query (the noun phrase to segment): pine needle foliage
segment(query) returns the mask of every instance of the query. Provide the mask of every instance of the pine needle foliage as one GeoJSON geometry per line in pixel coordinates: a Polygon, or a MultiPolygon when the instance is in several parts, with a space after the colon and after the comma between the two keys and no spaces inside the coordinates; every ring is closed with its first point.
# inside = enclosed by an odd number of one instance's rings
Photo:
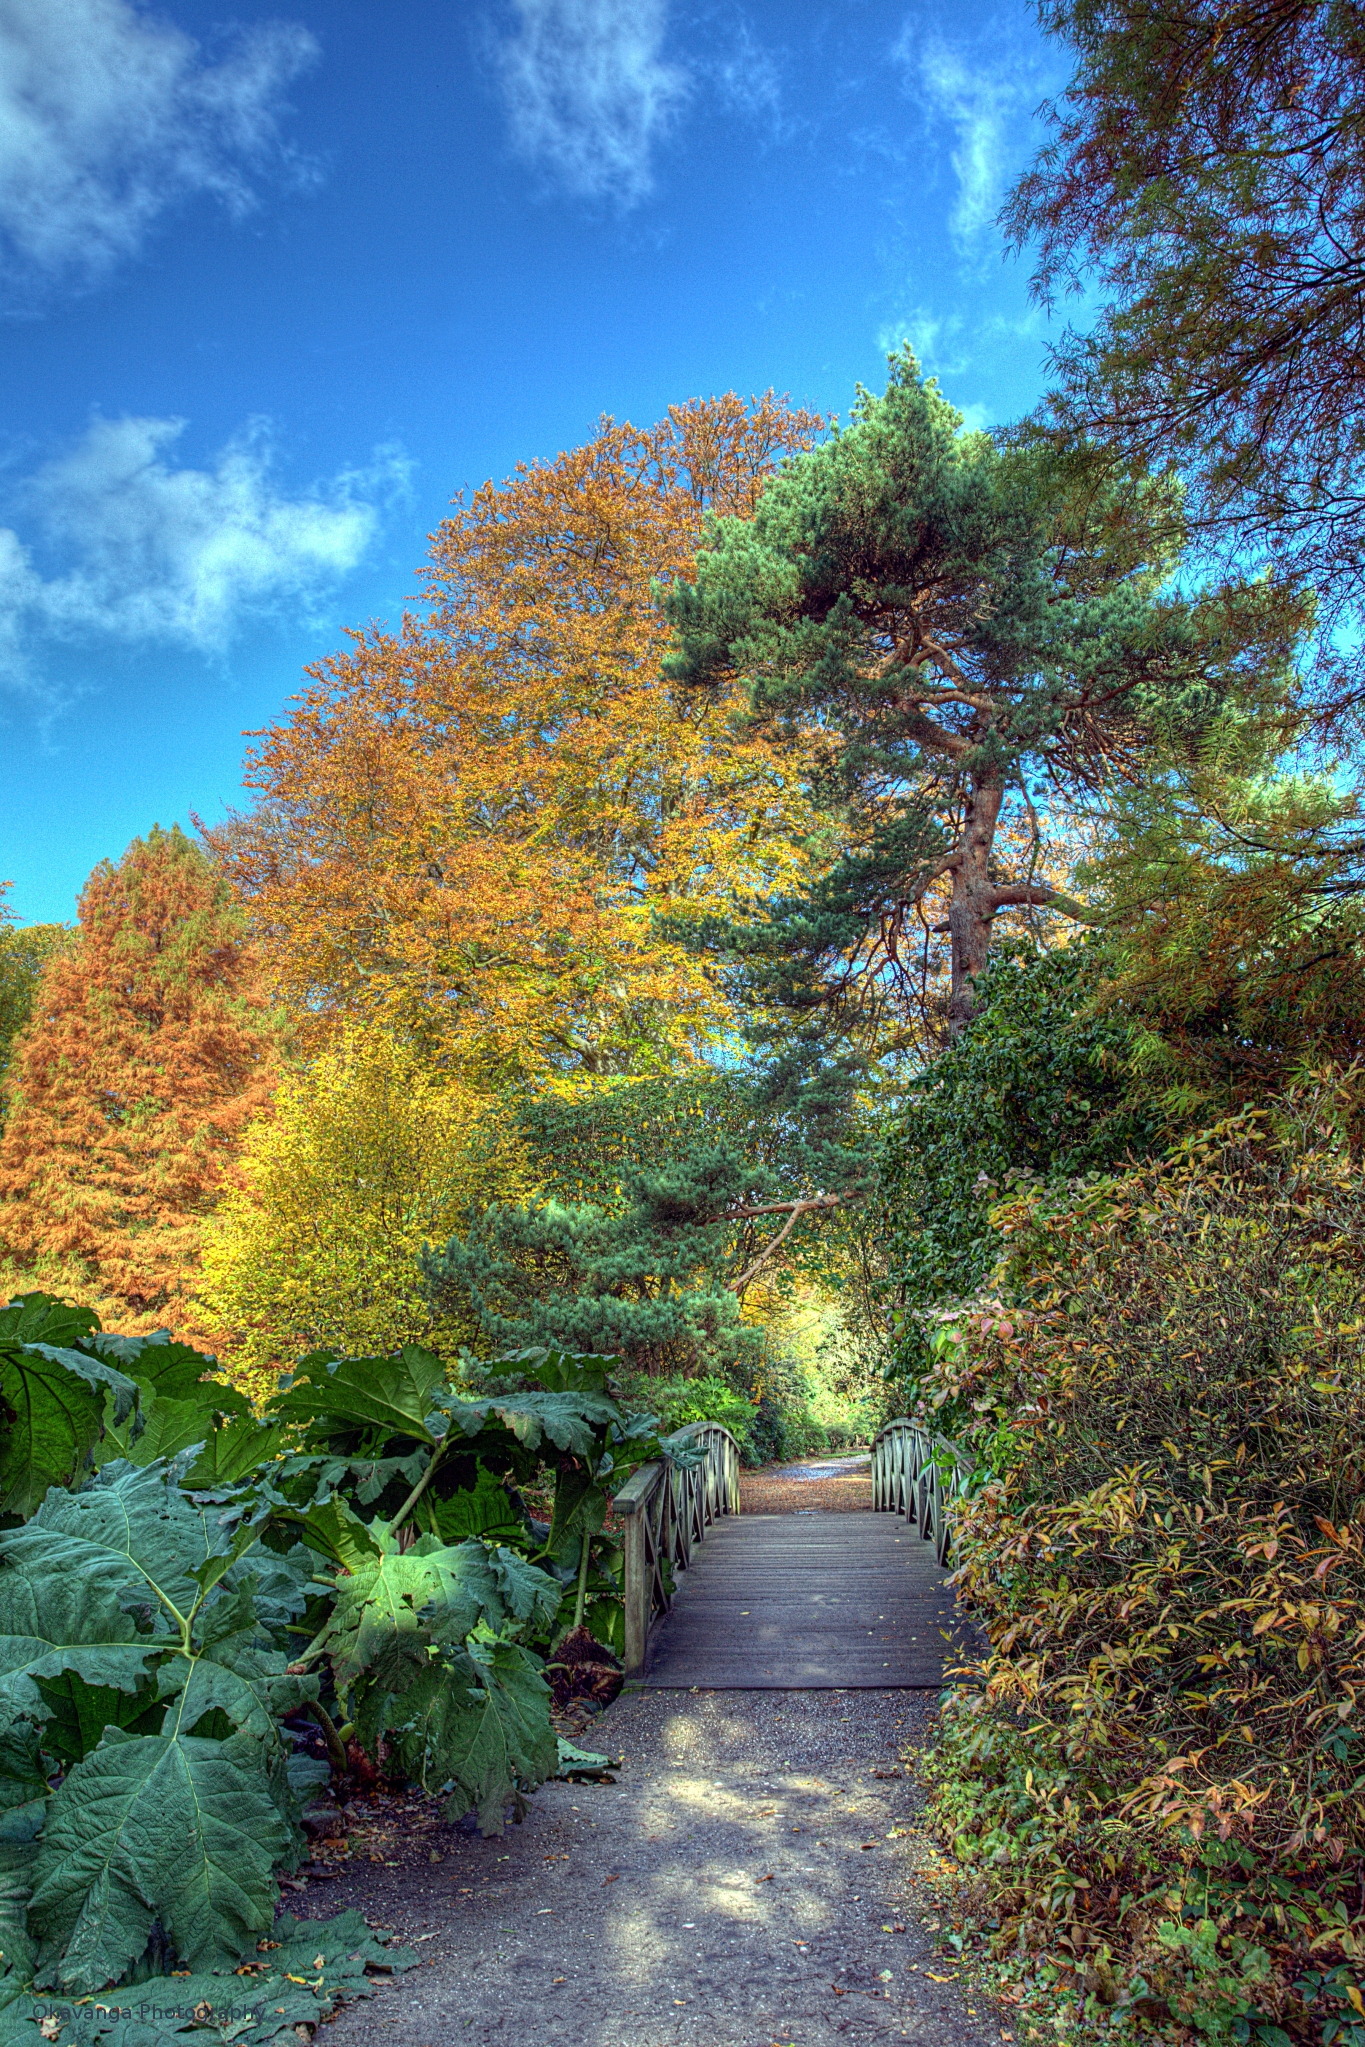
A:
{"type": "Polygon", "coordinates": [[[757,731],[781,735],[796,761],[807,757],[828,833],[819,883],[732,932],[731,951],[751,982],[798,1017],[837,1020],[869,1032],[913,1007],[916,957],[930,932],[947,937],[952,961],[945,1022],[954,1036],[967,1026],[1001,913],[1042,911],[1085,922],[1087,909],[1038,871],[1038,807],[1061,808],[1139,767],[1156,739],[1188,749],[1237,701],[1278,709],[1301,613],[1269,585],[1227,586],[1190,598],[1176,588],[1170,505],[1154,485],[1082,487],[1043,450],[1004,451],[965,425],[908,351],[892,359],[885,395],[860,394],[852,425],[791,462],[764,487],[751,520],[714,519],[693,581],[679,582],[668,597],[677,637],[667,672],[702,705],[743,690],[757,731]],[[1013,809],[1034,824],[1021,843],[1000,829],[1013,809]]]}

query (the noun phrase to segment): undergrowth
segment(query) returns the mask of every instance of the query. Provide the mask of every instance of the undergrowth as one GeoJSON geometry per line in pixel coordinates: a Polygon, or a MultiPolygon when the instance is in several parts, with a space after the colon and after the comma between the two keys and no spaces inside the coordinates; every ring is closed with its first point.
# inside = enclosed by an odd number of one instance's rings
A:
{"type": "Polygon", "coordinates": [[[963,1314],[918,1387],[924,1414],[973,1453],[977,1481],[958,1522],[958,1585],[989,1641],[975,1680],[950,1697],[930,1774],[936,1825],[964,1875],[965,1937],[984,1941],[1004,1981],[1103,2037],[1365,2047],[1365,1756],[1358,1699],[1365,1679],[1365,1374],[1361,1355],[1365,1188],[1324,1095],[1245,1114],[1182,1146],[1166,1162],[1055,1195],[1024,1191],[995,1214],[1006,1241],[996,1300],[963,1314]]]}

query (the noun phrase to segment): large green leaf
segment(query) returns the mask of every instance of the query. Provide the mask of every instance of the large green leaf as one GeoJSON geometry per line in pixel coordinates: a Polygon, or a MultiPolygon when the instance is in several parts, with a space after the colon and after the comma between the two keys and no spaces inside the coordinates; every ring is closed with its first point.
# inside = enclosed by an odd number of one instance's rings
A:
{"type": "Polygon", "coordinates": [[[320,1589],[314,1580],[319,1566],[316,1556],[301,1542],[282,1552],[258,1546],[229,1576],[227,1583],[250,1583],[256,1619],[278,1649],[288,1647],[291,1656],[297,1651],[297,1637],[290,1634],[291,1624],[303,1615],[308,1601],[320,1589]]]}
{"type": "Polygon", "coordinates": [[[142,1471],[120,1463],[107,1466],[76,1494],[51,1490],[26,1527],[0,1532],[0,1561],[15,1565],[42,1588],[42,1598],[59,1578],[70,1575],[117,1589],[122,1602],[149,1618],[170,1608],[186,1616],[201,1598],[195,1574],[212,1558],[228,1555],[234,1542],[230,1519],[219,1506],[195,1506],[180,1492],[174,1467],[156,1465],[142,1471]]]}
{"type": "Polygon", "coordinates": [[[317,1695],[318,1679],[287,1674],[285,1655],[266,1644],[254,1622],[252,1586],[244,1584],[233,1599],[222,1602],[209,1616],[211,1625],[198,1655],[191,1660],[177,1654],[160,1667],[159,1686],[162,1699],[176,1699],[179,1723],[192,1732],[208,1714],[221,1710],[236,1728],[274,1751],[279,1747],[278,1721],[317,1695]]]}
{"type": "Polygon", "coordinates": [[[298,1517],[304,1542],[311,1549],[348,1571],[355,1571],[380,1553],[378,1535],[356,1515],[338,1494],[319,1504],[314,1504],[298,1517]]]}
{"type": "Polygon", "coordinates": [[[151,1682],[135,1693],[106,1685],[93,1685],[69,1669],[60,1676],[36,1681],[44,1709],[42,1739],[45,1750],[66,1768],[97,1748],[107,1726],[137,1733],[157,1731],[165,1707],[151,1682]]]}
{"type": "Polygon", "coordinates": [[[470,1438],[485,1429],[491,1419],[502,1424],[524,1447],[535,1452],[546,1439],[560,1450],[588,1458],[600,1449],[604,1432],[623,1417],[618,1404],[605,1393],[586,1390],[512,1392],[468,1401],[452,1395],[443,1404],[452,1424],[470,1438]]]}
{"type": "Polygon", "coordinates": [[[271,1410],[286,1420],[306,1423],[310,1440],[323,1440],[352,1430],[377,1431],[381,1437],[404,1436],[431,1445],[438,1439],[428,1423],[447,1380],[447,1369],[442,1361],[420,1346],[409,1344],[384,1357],[338,1359],[328,1351],[312,1354],[298,1366],[287,1389],[271,1402],[271,1410]]]}
{"type": "Polygon", "coordinates": [[[43,1944],[40,1982],[91,1992],[117,1980],[143,1954],[154,1919],[159,1919],[177,1953],[192,1968],[231,1968],[272,1922],[276,1893],[271,1867],[290,1853],[292,1836],[269,1791],[258,1742],[240,1732],[224,1742],[182,1734],[177,1701],[161,1735],[135,1737],[110,1729],[99,1748],[71,1769],[52,1798],[35,1865],[30,1925],[43,1944]]]}
{"type": "Polygon", "coordinates": [[[90,1339],[99,1329],[99,1318],[93,1310],[71,1304],[38,1290],[14,1297],[0,1309],[0,1344],[46,1343],[62,1347],[77,1345],[90,1339]]]}
{"type": "Polygon", "coordinates": [[[448,1816],[457,1819],[473,1806],[485,1836],[502,1833],[507,1805],[557,1771],[557,1745],[550,1719],[550,1694],[534,1658],[521,1646],[479,1626],[463,1648],[425,1652],[414,1638],[391,1637],[376,1666],[373,1686],[356,1724],[363,1740],[373,1744],[385,1736],[395,1745],[404,1770],[431,1793],[449,1790],[448,1816]]]}
{"type": "MultiPolygon", "coordinates": [[[[138,1393],[133,1381],[110,1365],[76,1350],[35,1342],[0,1341],[0,1514],[28,1515],[36,1508],[50,1486],[72,1484],[83,1469],[104,1425],[106,1392],[112,1395],[115,1416],[120,1421],[130,1413],[138,1393]]],[[[13,1306],[0,1312],[0,1318],[15,1315],[13,1306]]]]}
{"type": "Polygon", "coordinates": [[[282,1424],[248,1416],[231,1419],[207,1435],[200,1454],[187,1471],[185,1481],[191,1488],[208,1489],[238,1484],[278,1457],[284,1432],[282,1424]]]}
{"type": "Polygon", "coordinates": [[[214,1415],[249,1417],[253,1412],[248,1398],[217,1375],[215,1359],[169,1337],[164,1331],[142,1338],[131,1338],[104,1331],[89,1339],[89,1348],[112,1362],[158,1399],[191,1403],[214,1415]]]}
{"type": "Polygon", "coordinates": [[[525,1524],[505,1486],[495,1475],[479,1464],[474,1486],[454,1493],[444,1498],[435,1498],[429,1492],[419,1505],[417,1518],[449,1545],[473,1537],[515,1543],[525,1539],[525,1524]]]}
{"type": "MultiPolygon", "coordinates": [[[[59,2047],[221,2047],[226,2038],[236,2047],[295,2047],[296,2028],[315,2029],[338,2005],[373,1993],[375,1981],[366,1968],[397,1972],[414,1966],[419,1958],[413,1950],[389,1947],[371,1930],[358,1911],[350,1910],[329,1919],[301,1921],[283,1913],[274,1924],[270,1941],[250,1951],[240,1972],[205,1972],[147,1977],[98,2002],[82,2002],[62,2026],[59,2047]]],[[[0,1977],[0,2047],[48,2047],[39,2023],[53,2009],[53,1997],[26,1993],[15,1979],[0,1977]]]]}
{"type": "Polygon", "coordinates": [[[338,1686],[346,1688],[360,1677],[394,1635],[430,1630],[442,1640],[460,1641],[483,1621],[496,1626],[541,1617],[547,1625],[555,1618],[561,1594],[558,1582],[507,1549],[491,1551],[474,1539],[448,1548],[431,1536],[422,1536],[409,1550],[400,1553],[395,1540],[383,1534],[380,1553],[364,1559],[338,1580],[336,1602],[327,1623],[306,1654],[311,1658],[324,1650],[331,1655],[338,1686]]]}
{"type": "Polygon", "coordinates": [[[138,1412],[120,1427],[107,1428],[97,1461],[104,1463],[120,1457],[140,1467],[175,1456],[192,1445],[204,1445],[213,1431],[213,1415],[201,1403],[165,1398],[143,1389],[138,1412]]]}
{"type": "MultiPolygon", "coordinates": [[[[12,1562],[0,1568],[0,1718],[16,1712],[44,1718],[50,1709],[37,1680],[59,1680],[69,1671],[89,1685],[135,1693],[148,1682],[148,1663],[167,1648],[167,1639],[138,1633],[134,1620],[120,1602],[128,1581],[120,1574],[68,1560],[65,1568],[28,1544],[32,1561],[22,1569],[12,1562]]],[[[8,1532],[9,1537],[30,1535],[27,1529],[8,1532]]]]}
{"type": "Polygon", "coordinates": [[[17,1718],[0,1728],[0,1843],[12,1844],[30,1841],[41,1828],[49,1788],[38,1727],[28,1718],[17,1718]]]}

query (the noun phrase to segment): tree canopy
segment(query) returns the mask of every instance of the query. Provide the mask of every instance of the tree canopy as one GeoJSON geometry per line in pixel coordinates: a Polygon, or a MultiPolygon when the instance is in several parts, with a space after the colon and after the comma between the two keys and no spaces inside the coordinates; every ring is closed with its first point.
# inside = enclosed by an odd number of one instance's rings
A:
{"type": "Polygon", "coordinates": [[[348,1027],[306,1067],[283,1078],[268,1111],[255,1119],[244,1137],[237,1184],[228,1188],[206,1232],[200,1292],[208,1318],[232,1338],[226,1352],[235,1377],[264,1393],[301,1355],[324,1347],[370,1355],[418,1341],[452,1355],[477,1332],[467,1301],[448,1298],[444,1315],[435,1316],[421,1280],[420,1255],[426,1241],[441,1242],[491,1201],[520,1198],[534,1189],[535,1176],[515,1123],[502,1105],[425,1062],[382,1030],[348,1027]]]}
{"type": "Polygon", "coordinates": [[[1018,246],[1037,250],[1037,289],[1044,300],[1082,286],[1097,294],[1101,309],[1089,333],[1068,335],[1059,349],[1055,416],[1066,433],[1096,440],[1124,460],[1178,467],[1189,488],[1189,512],[1207,531],[1316,586],[1329,625],[1358,614],[1365,587],[1365,363],[1360,350],[1360,298],[1365,271],[1365,42],[1359,9],[1322,0],[1284,6],[1267,0],[1198,0],[1175,11],[1152,0],[1041,0],[1040,20],[1073,51],[1076,69],[1064,95],[1048,109],[1053,137],[1017,188],[1005,216],[1018,246]]]}
{"type": "Polygon", "coordinates": [[[678,582],[668,599],[677,639],[667,672],[701,703],[746,689],[755,726],[811,761],[811,786],[831,825],[835,857],[816,887],[753,922],[739,949],[767,961],[786,998],[809,1011],[859,1003],[875,1011],[911,991],[918,941],[939,930],[950,938],[949,1031],[960,1032],[969,1020],[999,914],[1048,910],[1084,920],[1085,909],[1039,870],[1039,810],[1133,770],[1155,735],[1191,746],[1230,701],[1281,696],[1298,614],[1268,586],[1225,586],[1193,599],[1170,587],[1176,559],[1145,487],[1081,492],[1044,451],[1004,452],[964,423],[907,352],[894,360],[885,396],[861,395],[851,427],[789,463],[762,491],[752,519],[714,518],[692,583],[678,582]],[[1002,829],[1012,810],[1025,827],[1013,846],[1002,829]]]}
{"type": "MultiPolygon", "coordinates": [[[[6,901],[10,883],[0,883],[0,1087],[2,1091],[14,1042],[27,1025],[44,964],[68,934],[62,925],[44,924],[21,927],[14,924],[6,901]]],[[[0,1116],[3,1117],[3,1095],[0,1091],[0,1116]]]]}
{"type": "Polygon", "coordinates": [[[744,518],[779,458],[810,443],[823,422],[768,395],[747,405],[733,395],[676,406],[651,429],[605,421],[591,443],[478,490],[435,533],[425,579],[426,613],[406,616],[400,632],[360,631],[350,651],[319,663],[287,721],[268,729],[247,768],[257,808],[208,836],[261,931],[282,990],[321,1016],[382,1020],[474,1068],[504,1076],[662,1068],[694,1051],[727,1022],[724,1001],[696,954],[659,924],[662,913],[728,909],[736,894],[765,896],[803,873],[804,795],[789,755],[736,728],[736,705],[721,692],[682,709],[659,681],[667,630],[650,585],[687,577],[707,510],[744,518]]]}
{"type": "Polygon", "coordinates": [[[763,1352],[763,1334],[742,1312],[747,1291],[758,1281],[769,1287],[812,1251],[811,1233],[870,1185],[869,1161],[849,1125],[850,1075],[833,1068],[814,1077],[775,1068],[761,1077],[720,1074],[583,1082],[547,1091],[522,1106],[521,1125],[543,1174],[542,1192],[529,1202],[491,1204],[424,1265],[436,1301],[472,1302],[486,1342],[496,1348],[537,1344],[618,1354],[631,1370],[660,1377],[732,1370],[746,1376],[763,1352]]]}
{"type": "Polygon", "coordinates": [[[195,1327],[190,1301],[204,1220],[230,1179],[242,1131],[249,1117],[267,1102],[278,1068],[279,1023],[261,999],[257,963],[247,940],[245,919],[222,878],[179,828],[155,828],[115,862],[100,863],[81,892],[78,931],[49,958],[36,992],[31,1020],[13,1050],[10,1112],[0,1145],[0,1239],[21,1268],[60,1272],[117,1304],[129,1326],[195,1327]]]}

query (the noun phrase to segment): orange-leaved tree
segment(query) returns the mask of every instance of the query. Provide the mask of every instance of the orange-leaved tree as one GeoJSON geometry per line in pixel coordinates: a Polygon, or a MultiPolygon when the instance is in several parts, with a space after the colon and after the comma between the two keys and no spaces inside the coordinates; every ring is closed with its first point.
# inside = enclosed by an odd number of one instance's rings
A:
{"type": "Polygon", "coordinates": [[[605,420],[592,442],[462,498],[433,538],[421,615],[406,615],[401,630],[355,632],[350,649],[316,665],[288,720],[261,734],[245,779],[259,793],[255,809],[207,836],[251,911],[283,991],[313,1013],[379,1021],[478,1074],[531,1077],[554,1069],[611,1072],[671,1064],[726,1024],[725,1002],[697,953],[678,940],[678,925],[779,890],[802,875],[809,820],[797,762],[739,726],[737,701],[683,706],[659,676],[667,635],[656,587],[689,574],[707,511],[749,514],[762,483],[788,452],[811,444],[823,422],[769,395],[746,404],[734,395],[679,405],[649,430],[605,420]]]}
{"type": "Polygon", "coordinates": [[[103,862],[92,872],[79,901],[79,928],[42,971],[29,1024],[15,1045],[9,1076],[10,1109],[0,1148],[0,1240],[17,1272],[103,1302],[134,1332],[166,1324],[178,1334],[200,1334],[192,1304],[203,1221],[229,1180],[245,1122],[269,1097],[278,1041],[276,1021],[263,1003],[243,913],[206,857],[179,828],[156,828],[130,846],[119,863],[103,862]]]}

